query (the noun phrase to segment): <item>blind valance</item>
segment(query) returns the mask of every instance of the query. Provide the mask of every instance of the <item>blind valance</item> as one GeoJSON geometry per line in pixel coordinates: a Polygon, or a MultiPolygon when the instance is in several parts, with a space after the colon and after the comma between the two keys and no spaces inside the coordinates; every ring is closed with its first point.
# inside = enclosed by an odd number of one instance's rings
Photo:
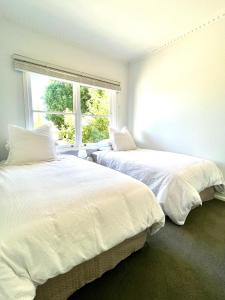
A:
{"type": "Polygon", "coordinates": [[[82,84],[85,84],[113,90],[120,91],[121,87],[120,82],[107,79],[81,72],[63,68],[59,66],[36,60],[19,55],[15,54],[13,57],[13,62],[15,70],[20,71],[25,71],[32,72],[53,77],[66,80],[78,82],[82,84]]]}

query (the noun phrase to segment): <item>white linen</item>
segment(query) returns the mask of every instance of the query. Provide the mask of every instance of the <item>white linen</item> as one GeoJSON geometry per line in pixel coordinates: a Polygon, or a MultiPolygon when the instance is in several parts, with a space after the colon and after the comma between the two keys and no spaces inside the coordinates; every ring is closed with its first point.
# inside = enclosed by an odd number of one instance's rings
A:
{"type": "Polygon", "coordinates": [[[108,147],[112,146],[112,141],[109,139],[105,139],[101,140],[98,142],[97,143],[98,148],[104,147],[108,147]]]}
{"type": "Polygon", "coordinates": [[[13,125],[9,125],[8,132],[9,130],[9,155],[7,161],[7,165],[15,165],[28,163],[40,161],[47,161],[51,160],[56,159],[55,148],[55,142],[52,136],[51,131],[51,126],[45,125],[38,128],[34,130],[29,130],[13,125]]]}
{"type": "Polygon", "coordinates": [[[137,148],[132,136],[126,127],[123,127],[121,131],[115,130],[117,129],[110,128],[110,137],[112,141],[112,146],[114,151],[123,151],[134,150],[137,148]]]}
{"type": "Polygon", "coordinates": [[[155,194],[166,215],[168,215],[175,223],[180,225],[184,224],[185,220],[191,209],[202,204],[199,192],[209,187],[217,185],[224,184],[224,179],[222,173],[214,163],[210,161],[190,156],[167,152],[144,149],[138,149],[134,151],[118,152],[110,151],[94,152],[98,163],[121,172],[139,180],[147,185],[155,194]]]}
{"type": "Polygon", "coordinates": [[[32,165],[0,167],[0,235],[1,239],[0,248],[0,299],[15,300],[30,300],[34,298],[36,286],[43,283],[48,279],[57,275],[68,271],[73,267],[91,258],[150,227],[151,234],[155,232],[164,225],[164,215],[152,192],[143,184],[129,177],[99,165],[74,157],[69,157],[57,161],[37,163],[32,165]]]}
{"type": "Polygon", "coordinates": [[[99,151],[108,150],[112,150],[112,141],[109,139],[105,139],[100,141],[97,143],[97,149],[95,150],[101,150],[99,151]]]}

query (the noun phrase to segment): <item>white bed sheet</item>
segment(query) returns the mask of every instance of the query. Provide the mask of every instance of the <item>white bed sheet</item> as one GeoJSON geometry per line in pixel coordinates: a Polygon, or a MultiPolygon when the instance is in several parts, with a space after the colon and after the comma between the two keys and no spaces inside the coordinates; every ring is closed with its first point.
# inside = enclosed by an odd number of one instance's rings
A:
{"type": "Polygon", "coordinates": [[[137,234],[149,227],[152,234],[164,225],[164,215],[152,192],[143,184],[129,177],[99,165],[73,157],[57,161],[21,166],[10,166],[0,167],[0,299],[9,300],[30,300],[34,298],[37,285],[42,284],[48,279],[57,275],[68,271],[75,266],[109,249],[128,238],[137,234]]]}
{"type": "Polygon", "coordinates": [[[195,207],[201,205],[202,203],[199,193],[208,187],[224,184],[224,179],[222,173],[216,165],[211,161],[185,155],[168,152],[145,149],[138,149],[130,151],[99,151],[94,153],[97,162],[102,165],[109,167],[128,175],[146,184],[155,194],[166,215],[168,215],[177,225],[183,225],[189,212],[195,207]]]}

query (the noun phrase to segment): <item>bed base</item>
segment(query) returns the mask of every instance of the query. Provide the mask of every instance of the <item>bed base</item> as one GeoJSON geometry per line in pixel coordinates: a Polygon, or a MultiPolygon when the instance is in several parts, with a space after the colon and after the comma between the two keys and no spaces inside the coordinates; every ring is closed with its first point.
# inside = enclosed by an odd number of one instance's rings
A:
{"type": "Polygon", "coordinates": [[[215,198],[215,189],[214,187],[210,187],[208,188],[207,188],[204,190],[200,192],[200,196],[202,201],[203,202],[211,200],[215,198]]]}
{"type": "Polygon", "coordinates": [[[143,247],[146,241],[147,235],[147,230],[133,237],[126,240],[118,245],[107,251],[102,253],[94,258],[79,265],[75,267],[67,273],[59,275],[58,276],[48,280],[45,284],[38,286],[35,300],[66,300],[70,296],[77,290],[86,284],[100,277],[104,273],[112,269],[120,262],[129,256],[129,255],[143,247]]]}

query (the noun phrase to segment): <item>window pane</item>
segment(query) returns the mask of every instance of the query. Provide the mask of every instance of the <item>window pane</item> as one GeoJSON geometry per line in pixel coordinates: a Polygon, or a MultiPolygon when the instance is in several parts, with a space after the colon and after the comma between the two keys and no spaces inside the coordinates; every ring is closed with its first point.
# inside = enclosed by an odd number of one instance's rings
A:
{"type": "Polygon", "coordinates": [[[33,110],[43,111],[56,112],[73,112],[73,85],[69,82],[62,81],[55,79],[53,79],[47,76],[36,74],[31,74],[31,82],[32,102],[32,106],[33,110]]]}
{"type": "Polygon", "coordinates": [[[97,117],[83,116],[82,119],[82,142],[85,143],[90,143],[97,142],[103,139],[107,139],[109,136],[109,118],[107,117],[97,117]]]}
{"type": "Polygon", "coordinates": [[[82,86],[80,88],[81,112],[82,114],[101,115],[109,115],[110,113],[110,92],[105,90],[90,87],[82,86]]]}
{"type": "Polygon", "coordinates": [[[74,144],[75,134],[75,128],[74,126],[75,122],[75,118],[74,114],[61,115],[51,114],[40,113],[34,112],[33,114],[34,128],[40,127],[48,122],[52,122],[54,126],[54,132],[55,136],[58,141],[58,144],[74,144]]]}

